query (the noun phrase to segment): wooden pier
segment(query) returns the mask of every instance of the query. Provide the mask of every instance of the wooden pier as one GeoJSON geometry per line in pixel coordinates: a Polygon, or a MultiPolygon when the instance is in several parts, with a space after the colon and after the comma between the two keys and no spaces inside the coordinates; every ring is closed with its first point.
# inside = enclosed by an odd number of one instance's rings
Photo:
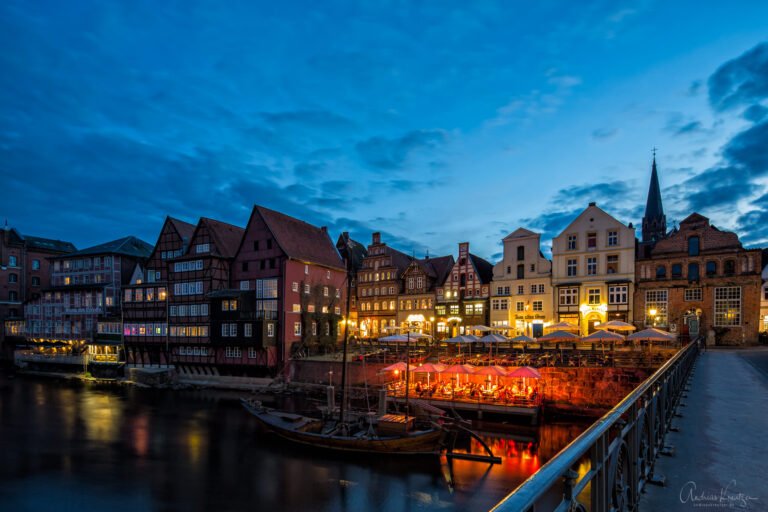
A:
{"type": "MultiPolygon", "coordinates": [[[[435,398],[429,398],[419,397],[417,402],[422,402],[445,411],[453,410],[459,412],[470,413],[474,413],[478,419],[482,419],[484,414],[491,414],[526,418],[530,420],[530,424],[534,425],[538,424],[541,411],[541,405],[521,405],[498,403],[494,403],[485,401],[435,398]]],[[[402,404],[406,403],[404,397],[387,395],[387,400],[393,403],[402,404]]]]}

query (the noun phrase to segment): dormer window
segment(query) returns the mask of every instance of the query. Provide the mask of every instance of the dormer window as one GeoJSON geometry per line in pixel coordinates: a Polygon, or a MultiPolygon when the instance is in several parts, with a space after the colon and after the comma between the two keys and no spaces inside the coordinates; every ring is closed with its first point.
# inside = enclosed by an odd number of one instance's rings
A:
{"type": "Polygon", "coordinates": [[[195,247],[195,252],[199,254],[204,253],[209,253],[210,251],[210,245],[209,243],[206,243],[202,244],[197,244],[195,247]]]}
{"type": "Polygon", "coordinates": [[[689,256],[698,256],[700,252],[700,240],[698,236],[691,236],[688,240],[688,252],[689,256]]]}

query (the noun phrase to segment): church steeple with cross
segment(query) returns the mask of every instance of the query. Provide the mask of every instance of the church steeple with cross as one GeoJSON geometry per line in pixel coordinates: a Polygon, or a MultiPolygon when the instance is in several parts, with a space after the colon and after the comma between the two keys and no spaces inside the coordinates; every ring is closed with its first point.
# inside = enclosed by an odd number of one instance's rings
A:
{"type": "Polygon", "coordinates": [[[655,242],[665,237],[666,233],[666,217],[664,213],[656,163],[656,148],[653,148],[653,156],[652,171],[645,213],[642,222],[642,242],[655,242]]]}

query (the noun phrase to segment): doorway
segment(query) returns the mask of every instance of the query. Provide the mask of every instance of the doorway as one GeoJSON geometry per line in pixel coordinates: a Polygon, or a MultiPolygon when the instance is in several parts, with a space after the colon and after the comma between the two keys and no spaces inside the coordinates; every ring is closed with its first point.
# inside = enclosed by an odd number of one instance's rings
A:
{"type": "Polygon", "coordinates": [[[597,331],[597,325],[599,325],[601,321],[600,315],[590,315],[587,320],[587,334],[591,334],[597,331]]]}

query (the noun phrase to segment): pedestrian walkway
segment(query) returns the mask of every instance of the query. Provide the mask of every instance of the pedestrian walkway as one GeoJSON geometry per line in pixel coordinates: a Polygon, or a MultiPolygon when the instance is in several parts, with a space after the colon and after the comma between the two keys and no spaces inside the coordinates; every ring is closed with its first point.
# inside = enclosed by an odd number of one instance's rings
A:
{"type": "Polygon", "coordinates": [[[669,432],[666,437],[666,445],[674,445],[675,451],[672,457],[661,456],[656,463],[656,473],[666,476],[665,487],[646,486],[646,493],[641,497],[639,510],[644,511],[747,510],[768,511],[768,399],[768,348],[762,348],[739,350],[710,350],[699,355],[687,398],[681,399],[685,407],[678,408],[683,417],[673,419],[673,426],[679,427],[679,432],[669,432]]]}

